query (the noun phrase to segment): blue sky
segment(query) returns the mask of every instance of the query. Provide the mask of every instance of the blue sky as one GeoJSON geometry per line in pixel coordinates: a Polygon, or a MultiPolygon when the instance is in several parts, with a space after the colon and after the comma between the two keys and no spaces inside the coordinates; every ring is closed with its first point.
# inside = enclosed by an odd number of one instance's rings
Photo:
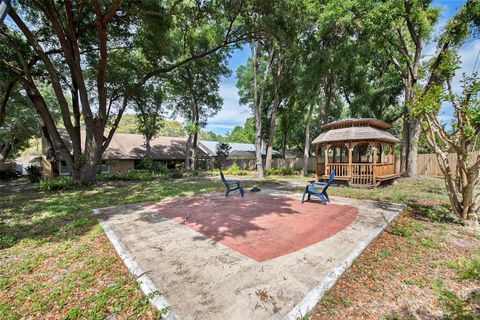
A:
{"type": "MultiPolygon", "coordinates": [[[[245,64],[250,54],[249,46],[245,46],[241,49],[235,50],[232,54],[228,64],[232,72],[232,76],[221,79],[220,90],[220,95],[223,97],[224,103],[222,110],[214,117],[210,119],[206,129],[219,134],[224,134],[230,131],[237,125],[243,125],[247,117],[251,116],[251,111],[248,107],[239,105],[236,85],[236,69],[241,65],[245,64]]],[[[473,67],[478,53],[480,49],[480,40],[471,40],[466,42],[459,52],[461,57],[462,63],[461,67],[454,82],[455,88],[459,91],[461,75],[464,72],[469,74],[473,71],[473,67]]],[[[436,36],[440,35],[443,27],[450,17],[454,15],[458,8],[464,4],[465,0],[435,0],[433,5],[441,8],[441,16],[435,31],[436,36]]],[[[440,117],[442,121],[448,121],[452,113],[450,106],[445,105],[441,112],[440,117]]],[[[424,53],[424,58],[427,59],[435,53],[435,45],[433,43],[426,46],[424,53]]],[[[477,72],[480,68],[480,60],[476,68],[477,72]]]]}

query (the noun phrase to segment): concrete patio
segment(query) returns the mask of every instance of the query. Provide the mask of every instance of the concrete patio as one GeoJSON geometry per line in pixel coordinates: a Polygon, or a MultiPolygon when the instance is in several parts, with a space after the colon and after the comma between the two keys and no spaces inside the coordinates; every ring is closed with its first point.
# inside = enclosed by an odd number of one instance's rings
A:
{"type": "Polygon", "coordinates": [[[273,190],[264,190],[259,194],[247,193],[243,201],[236,193],[226,199],[220,194],[209,194],[205,196],[179,198],[152,203],[96,209],[107,235],[126,265],[139,281],[144,292],[148,294],[158,290],[162,296],[152,296],[151,302],[158,308],[168,307],[167,319],[295,319],[309,312],[344,271],[403,209],[401,205],[332,197],[332,204],[325,206],[313,202],[299,205],[300,194],[273,190]]]}

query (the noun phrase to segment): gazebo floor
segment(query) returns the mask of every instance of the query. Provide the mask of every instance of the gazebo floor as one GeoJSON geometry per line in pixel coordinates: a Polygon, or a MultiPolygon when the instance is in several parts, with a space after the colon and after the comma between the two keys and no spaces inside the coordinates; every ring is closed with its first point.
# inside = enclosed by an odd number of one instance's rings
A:
{"type": "MultiPolygon", "coordinates": [[[[377,187],[381,182],[398,178],[401,175],[398,173],[394,174],[393,174],[378,176],[375,179],[376,183],[373,183],[373,175],[370,179],[372,183],[363,184],[353,183],[353,179],[352,176],[335,176],[334,180],[337,181],[343,181],[348,182],[349,186],[357,188],[370,188],[377,187]]],[[[321,179],[328,180],[329,176],[327,175],[323,175],[322,174],[321,179]]]]}

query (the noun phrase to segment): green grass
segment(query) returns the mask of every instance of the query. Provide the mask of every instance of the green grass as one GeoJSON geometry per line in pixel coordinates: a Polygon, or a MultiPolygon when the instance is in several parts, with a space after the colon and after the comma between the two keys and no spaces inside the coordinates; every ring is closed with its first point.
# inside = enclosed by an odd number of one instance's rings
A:
{"type": "Polygon", "coordinates": [[[99,319],[114,315],[124,318],[158,318],[162,315],[153,311],[148,304],[148,299],[141,294],[135,281],[124,268],[106,239],[101,228],[92,213],[93,208],[136,203],[158,200],[170,197],[190,195],[222,189],[221,183],[204,180],[192,180],[190,181],[171,181],[106,184],[102,186],[83,188],[72,191],[51,192],[13,193],[1,197],[0,204],[1,215],[0,232],[0,319],[19,319],[23,317],[40,318],[52,317],[66,319],[99,319]]]}
{"type": "MultiPolygon", "coordinates": [[[[92,212],[94,208],[154,201],[170,197],[178,197],[223,190],[223,186],[220,181],[190,178],[183,180],[161,180],[134,182],[110,182],[97,186],[65,191],[9,193],[0,197],[0,319],[41,318],[80,319],[98,319],[114,316],[124,319],[153,319],[161,317],[161,312],[155,312],[150,308],[147,298],[142,295],[135,280],[124,267],[109,243],[92,212]]],[[[443,190],[443,182],[438,179],[400,179],[396,184],[382,188],[366,190],[335,186],[330,189],[332,195],[407,204],[415,214],[431,222],[427,225],[410,220],[401,220],[391,225],[389,232],[405,239],[405,243],[379,251],[371,260],[381,263],[407,250],[441,250],[444,236],[441,232],[432,233],[429,229],[444,230],[439,227],[450,221],[448,217],[448,198],[443,190]]],[[[351,307],[353,299],[335,300],[327,296],[326,304],[332,315],[337,306],[351,307]]],[[[245,188],[255,184],[261,187],[274,187],[278,177],[269,177],[265,183],[250,181],[242,182],[245,188]]],[[[295,177],[281,179],[303,183],[308,179],[295,177]]],[[[408,265],[414,265],[416,257],[412,255],[408,265]]],[[[415,285],[422,287],[426,285],[417,281],[415,285]]]]}

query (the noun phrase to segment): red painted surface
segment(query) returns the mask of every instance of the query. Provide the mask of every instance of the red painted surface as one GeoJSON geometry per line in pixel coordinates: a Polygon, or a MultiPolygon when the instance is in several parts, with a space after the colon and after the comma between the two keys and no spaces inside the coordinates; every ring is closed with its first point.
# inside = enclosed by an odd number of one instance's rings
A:
{"type": "Polygon", "coordinates": [[[263,261],[278,257],[301,249],[323,240],[337,233],[349,225],[358,216],[358,208],[350,206],[333,204],[323,205],[317,202],[307,202],[303,204],[297,199],[277,196],[253,194],[249,193],[242,199],[237,194],[233,194],[226,198],[221,194],[209,194],[198,197],[187,197],[144,205],[146,207],[157,212],[161,215],[182,224],[203,235],[243,254],[257,261],[263,261]]]}

